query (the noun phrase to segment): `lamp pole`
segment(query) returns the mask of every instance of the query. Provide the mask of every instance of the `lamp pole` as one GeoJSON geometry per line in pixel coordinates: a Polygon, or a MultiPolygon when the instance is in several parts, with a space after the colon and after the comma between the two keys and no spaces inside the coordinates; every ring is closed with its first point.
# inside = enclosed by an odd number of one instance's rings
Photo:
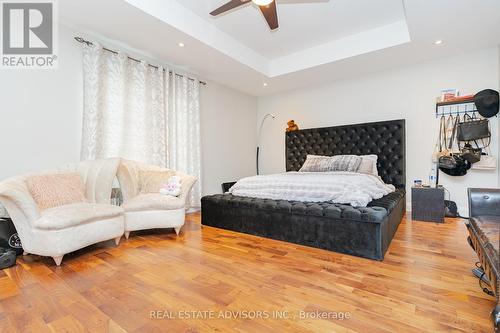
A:
{"type": "Polygon", "coordinates": [[[256,153],[256,171],[258,176],[259,174],[259,157],[260,149],[261,135],[263,126],[266,119],[270,117],[271,118],[274,120],[277,117],[273,114],[269,113],[265,115],[262,120],[258,131],[258,137],[256,153]]]}

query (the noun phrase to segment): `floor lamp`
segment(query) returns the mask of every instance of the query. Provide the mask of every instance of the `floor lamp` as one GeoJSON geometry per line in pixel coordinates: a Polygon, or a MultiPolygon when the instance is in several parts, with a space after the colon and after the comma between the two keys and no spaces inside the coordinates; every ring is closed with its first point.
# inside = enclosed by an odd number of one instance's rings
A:
{"type": "Polygon", "coordinates": [[[274,120],[276,117],[274,114],[268,113],[263,118],[260,125],[258,133],[258,137],[256,153],[256,171],[258,176],[259,174],[259,156],[260,148],[261,134],[264,123],[266,119],[270,117],[271,118],[274,120]]]}

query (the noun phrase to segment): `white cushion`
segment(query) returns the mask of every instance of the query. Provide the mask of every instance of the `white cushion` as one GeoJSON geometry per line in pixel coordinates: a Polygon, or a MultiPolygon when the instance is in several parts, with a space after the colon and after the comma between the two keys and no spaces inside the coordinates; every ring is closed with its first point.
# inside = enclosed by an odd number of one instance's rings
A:
{"type": "Polygon", "coordinates": [[[185,202],[181,199],[177,197],[167,195],[163,195],[158,193],[148,193],[144,194],[140,194],[132,198],[125,202],[122,206],[125,211],[135,211],[158,210],[171,210],[184,208],[185,202]]]}
{"type": "Polygon", "coordinates": [[[124,214],[121,207],[108,204],[84,203],[75,203],[51,208],[43,211],[40,218],[35,221],[34,225],[36,228],[48,230],[59,230],[99,220],[104,220],[113,218],[124,214]]]}
{"type": "Polygon", "coordinates": [[[125,232],[140,230],[158,228],[178,228],[185,224],[185,211],[182,207],[181,209],[165,210],[130,211],[125,212],[125,232]]]}
{"type": "Polygon", "coordinates": [[[356,155],[336,155],[332,156],[312,155],[307,155],[306,160],[298,172],[322,172],[341,171],[356,172],[361,164],[362,158],[356,155]]]}
{"type": "Polygon", "coordinates": [[[379,176],[377,166],[378,155],[363,155],[359,157],[363,158],[362,159],[362,161],[358,169],[358,172],[361,173],[371,174],[375,176],[379,176]]]}

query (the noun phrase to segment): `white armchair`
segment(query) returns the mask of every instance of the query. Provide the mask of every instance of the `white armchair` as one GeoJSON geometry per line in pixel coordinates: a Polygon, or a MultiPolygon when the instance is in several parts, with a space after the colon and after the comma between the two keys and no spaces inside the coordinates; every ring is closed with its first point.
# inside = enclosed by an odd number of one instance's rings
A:
{"type": "Polygon", "coordinates": [[[10,178],[0,183],[0,201],[4,206],[12,219],[22,243],[24,252],[39,255],[52,257],[59,267],[64,255],[92,244],[111,239],[115,239],[117,246],[124,231],[124,217],[122,207],[110,205],[111,190],[120,159],[105,159],[107,160],[86,161],[74,164],[69,164],[56,171],[39,173],[44,174],[58,172],[78,172],[84,183],[88,202],[69,204],[40,211],[29,190],[26,181],[30,174],[10,178]]]}
{"type": "Polygon", "coordinates": [[[140,193],[140,179],[139,175],[140,171],[169,171],[168,169],[128,160],[122,159],[118,171],[117,175],[122,192],[123,199],[123,203],[122,207],[125,212],[125,236],[128,240],[131,231],[159,228],[173,228],[178,235],[185,221],[185,209],[188,196],[193,186],[197,180],[195,177],[178,172],[174,173],[181,178],[181,194],[177,197],[163,195],[159,193],[140,193]]]}

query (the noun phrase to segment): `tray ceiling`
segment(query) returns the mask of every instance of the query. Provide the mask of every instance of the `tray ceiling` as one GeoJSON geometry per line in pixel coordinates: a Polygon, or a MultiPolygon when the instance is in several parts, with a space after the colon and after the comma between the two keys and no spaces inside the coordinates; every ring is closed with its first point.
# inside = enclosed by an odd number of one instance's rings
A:
{"type": "Polygon", "coordinates": [[[280,28],[271,32],[258,9],[252,3],[215,18],[207,14],[226,0],[66,0],[58,3],[62,22],[84,35],[125,48],[194,74],[206,80],[212,80],[253,95],[265,95],[378,71],[487,47],[495,47],[500,44],[500,0],[384,0],[277,0],[280,28]],[[445,42],[438,47],[432,42],[440,38],[445,42]],[[178,47],[179,42],[183,42],[185,47],[178,47]]]}
{"type": "Polygon", "coordinates": [[[268,59],[273,59],[281,57],[319,45],[394,23],[405,19],[404,10],[401,0],[380,0],[374,1],[354,0],[276,0],[280,26],[275,32],[270,30],[257,6],[250,3],[235,10],[216,17],[209,16],[209,12],[227,2],[227,0],[180,0],[179,3],[240,42],[268,59]]]}

